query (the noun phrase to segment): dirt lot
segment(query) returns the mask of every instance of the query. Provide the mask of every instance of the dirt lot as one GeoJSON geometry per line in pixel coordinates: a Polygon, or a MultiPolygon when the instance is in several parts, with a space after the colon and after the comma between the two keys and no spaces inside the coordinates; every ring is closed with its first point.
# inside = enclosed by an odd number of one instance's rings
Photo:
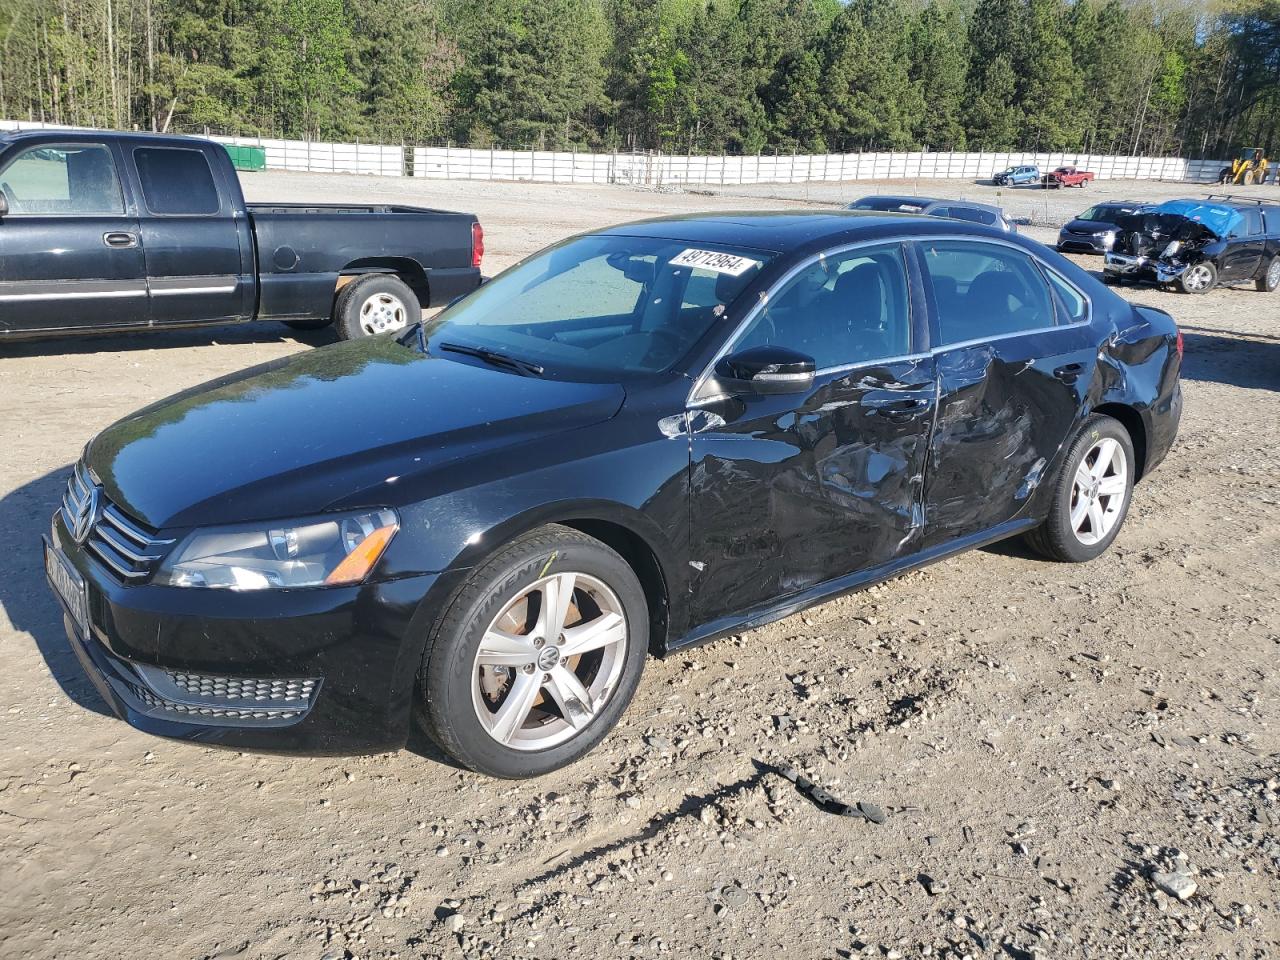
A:
{"type": "MultiPolygon", "coordinates": [[[[524,957],[1265,957],[1280,949],[1280,296],[1230,288],[1197,298],[1144,290],[1129,295],[1172,311],[1186,330],[1186,411],[1179,444],[1163,467],[1139,487],[1126,528],[1113,550],[1089,566],[1050,565],[1011,545],[966,555],[743,636],[652,663],[621,729],[582,763],[533,784],[496,783],[442,764],[430,747],[360,759],[294,759],[220,751],[148,737],[107,716],[69,650],[40,566],[39,538],[83,443],[103,426],[144,403],[228,371],[325,342],[265,325],[0,348],[0,402],[6,412],[0,468],[0,645],[4,707],[0,714],[0,943],[6,956],[31,958],[524,957]],[[791,763],[842,800],[873,802],[888,815],[882,825],[821,810],[771,769],[791,763]],[[1152,874],[1181,866],[1199,888],[1185,903],[1156,890],[1152,874]]],[[[253,199],[397,200],[476,210],[486,223],[491,270],[576,230],[670,211],[794,204],[804,187],[760,191],[782,199],[656,194],[606,188],[440,183],[269,174],[245,178],[253,199]]],[[[1101,197],[1167,197],[1189,192],[1182,185],[1121,183],[1063,192],[1004,191],[1011,213],[1061,220],[1101,197]]],[[[809,201],[834,201],[905,184],[811,188],[809,201]]],[[[919,192],[991,199],[995,188],[929,182],[919,192]]]]}

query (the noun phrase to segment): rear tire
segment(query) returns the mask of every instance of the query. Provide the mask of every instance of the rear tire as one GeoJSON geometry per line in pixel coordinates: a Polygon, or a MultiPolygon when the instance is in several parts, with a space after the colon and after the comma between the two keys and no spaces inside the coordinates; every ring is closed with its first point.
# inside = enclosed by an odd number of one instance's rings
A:
{"type": "Polygon", "coordinates": [[[1113,418],[1094,414],[1083,425],[1070,447],[1052,492],[1048,515],[1042,524],[1024,537],[1030,546],[1045,557],[1062,562],[1084,562],[1094,559],[1105,551],[1118,535],[1129,510],[1136,468],[1132,439],[1123,426],[1113,418]]]}
{"type": "Polygon", "coordinates": [[[1261,292],[1274,292],[1280,285],[1280,256],[1271,258],[1261,276],[1255,279],[1255,288],[1261,292]]]}
{"type": "Polygon", "coordinates": [[[1181,292],[1189,294],[1204,294],[1209,292],[1217,285],[1217,270],[1213,263],[1206,261],[1201,261],[1190,265],[1176,281],[1176,285],[1181,292]]]}
{"type": "Polygon", "coordinates": [[[394,275],[384,274],[369,274],[352,281],[342,288],[335,301],[333,323],[341,338],[351,340],[379,334],[394,333],[421,319],[421,307],[415,294],[404,282],[394,275]]]}
{"type": "Polygon", "coordinates": [[[595,747],[619,721],[639,683],[648,649],[648,604],[638,577],[624,559],[605,544],[569,527],[549,525],[512,541],[474,572],[449,607],[425,653],[419,682],[425,731],[450,755],[469,768],[491,776],[512,779],[540,776],[573,762],[595,747]]]}

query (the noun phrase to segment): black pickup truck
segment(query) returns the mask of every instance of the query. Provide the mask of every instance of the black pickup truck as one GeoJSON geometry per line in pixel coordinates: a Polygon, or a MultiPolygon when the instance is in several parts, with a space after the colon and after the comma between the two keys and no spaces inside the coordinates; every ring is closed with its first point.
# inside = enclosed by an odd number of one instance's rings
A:
{"type": "Polygon", "coordinates": [[[1210,195],[1206,200],[1178,199],[1115,217],[1118,230],[1112,249],[1105,254],[1104,282],[1141,281],[1173,285],[1185,293],[1202,294],[1219,285],[1251,283],[1261,292],[1274,292],[1280,285],[1280,205],[1229,196],[1210,195]]]}
{"type": "Polygon", "coordinates": [[[280,320],[296,328],[316,328],[332,323],[341,337],[353,338],[397,329],[419,319],[421,307],[443,304],[478,286],[484,236],[475,215],[393,205],[247,204],[227,151],[209,140],[165,135],[46,130],[0,135],[0,340],[256,320],[280,320]]]}

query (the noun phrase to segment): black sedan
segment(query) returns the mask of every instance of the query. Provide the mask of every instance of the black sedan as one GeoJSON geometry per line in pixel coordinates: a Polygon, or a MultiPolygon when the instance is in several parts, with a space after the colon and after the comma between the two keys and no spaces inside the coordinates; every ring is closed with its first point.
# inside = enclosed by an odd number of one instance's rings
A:
{"type": "Polygon", "coordinates": [[[1119,217],[1146,209],[1146,205],[1140,203],[1123,201],[1113,201],[1094,205],[1087,209],[1060,229],[1057,247],[1059,251],[1064,252],[1105,254],[1113,248],[1120,229],[1116,223],[1119,217]]]}
{"type": "Polygon", "coordinates": [[[581,757],[616,723],[636,690],[646,658],[768,623],[805,607],[970,548],[1022,534],[1048,558],[1079,562],[1099,556],[1119,533],[1137,482],[1167,454],[1180,418],[1181,335],[1167,313],[1131,305],[1041,244],[955,221],[894,215],[825,212],[702,216],[635,223],[563,241],[515,266],[430,321],[399,334],[327,347],[230,376],[148,407],[105,430],[88,445],[54,517],[44,560],[76,651],[97,687],[121,718],[154,733],[237,747],[317,752],[379,751],[404,745],[415,713],[440,745],[467,767],[505,778],[539,775],[581,757]]]}

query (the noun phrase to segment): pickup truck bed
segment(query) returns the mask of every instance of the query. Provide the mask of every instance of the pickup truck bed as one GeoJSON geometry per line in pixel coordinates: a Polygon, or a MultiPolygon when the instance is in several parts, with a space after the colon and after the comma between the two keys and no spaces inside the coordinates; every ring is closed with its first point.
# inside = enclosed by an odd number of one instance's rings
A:
{"type": "Polygon", "coordinates": [[[441,305],[479,286],[483,235],[474,215],[400,205],[246,203],[228,154],[219,144],[197,138],[105,132],[46,130],[0,136],[0,340],[252,320],[279,320],[308,328],[334,321],[341,336],[357,336],[416,321],[420,307],[441,305]],[[361,323],[361,304],[379,311],[376,323],[361,323]],[[365,300],[343,293],[368,290],[365,300]]]}

